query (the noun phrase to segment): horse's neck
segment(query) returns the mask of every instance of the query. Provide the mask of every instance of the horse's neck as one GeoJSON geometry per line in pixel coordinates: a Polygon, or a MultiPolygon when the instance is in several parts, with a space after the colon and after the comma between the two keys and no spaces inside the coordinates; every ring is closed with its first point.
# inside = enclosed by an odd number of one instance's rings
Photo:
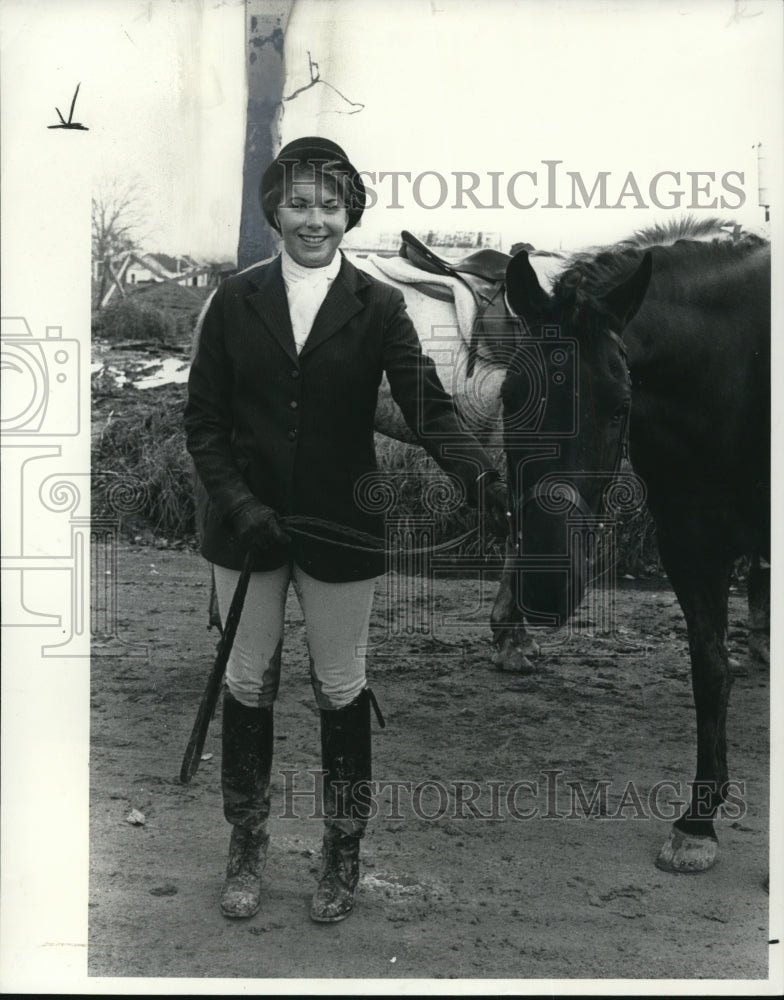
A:
{"type": "Polygon", "coordinates": [[[701,269],[705,262],[681,258],[680,271],[654,268],[654,278],[640,310],[624,333],[632,379],[633,419],[632,444],[648,456],[673,467],[686,455],[679,476],[688,476],[690,466],[720,478],[723,470],[739,468],[756,453],[769,432],[770,354],[770,277],[765,249],[741,257],[713,256],[711,268],[701,269]]]}
{"type": "Polygon", "coordinates": [[[631,347],[640,339],[639,330],[646,326],[648,332],[647,342],[652,350],[657,344],[684,359],[700,349],[711,352],[736,350],[742,353],[748,348],[759,351],[769,339],[770,321],[770,247],[760,246],[743,255],[692,251],[684,253],[660,248],[654,257],[653,278],[637,318],[632,323],[624,338],[631,347]]]}

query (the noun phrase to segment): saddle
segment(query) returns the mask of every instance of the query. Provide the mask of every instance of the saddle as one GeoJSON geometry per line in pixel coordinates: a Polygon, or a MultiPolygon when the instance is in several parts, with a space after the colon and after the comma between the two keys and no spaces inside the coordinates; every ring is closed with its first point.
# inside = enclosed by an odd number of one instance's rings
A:
{"type": "Polygon", "coordinates": [[[507,267],[512,256],[487,247],[470,254],[456,262],[450,262],[440,257],[408,231],[404,230],[401,233],[402,242],[399,255],[421,269],[432,273],[452,276],[462,279],[472,276],[492,283],[504,281],[507,267]]]}
{"type": "MultiPolygon", "coordinates": [[[[507,308],[505,297],[505,279],[507,266],[512,258],[508,254],[489,248],[480,249],[453,263],[440,257],[408,231],[402,230],[399,255],[424,272],[451,277],[459,280],[471,291],[477,310],[468,349],[467,377],[471,377],[480,346],[485,346],[492,359],[505,363],[508,359],[508,351],[499,354],[499,345],[509,343],[503,333],[517,328],[518,321],[507,308]]],[[[429,285],[425,281],[419,287],[426,293],[438,298],[446,298],[441,286],[429,285]]]]}

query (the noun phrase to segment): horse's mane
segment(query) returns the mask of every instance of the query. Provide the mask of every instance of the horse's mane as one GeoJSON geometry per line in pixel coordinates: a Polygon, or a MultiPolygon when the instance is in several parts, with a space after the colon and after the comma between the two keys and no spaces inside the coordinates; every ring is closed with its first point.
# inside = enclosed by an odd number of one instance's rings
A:
{"type": "Polygon", "coordinates": [[[664,225],[656,225],[637,231],[631,236],[614,244],[573,253],[553,285],[553,297],[562,301],[598,297],[632,271],[646,251],[656,248],[666,251],[666,259],[673,264],[681,263],[687,256],[702,255],[711,261],[741,259],[754,249],[768,244],[768,240],[743,228],[734,222],[717,218],[700,220],[687,216],[664,225]]]}
{"type": "Polygon", "coordinates": [[[736,222],[715,217],[700,219],[693,216],[684,216],[664,224],[657,224],[635,231],[633,235],[619,242],[616,246],[643,249],[658,245],[670,245],[679,240],[716,240],[723,239],[738,240],[744,232],[741,225],[736,222]]]}

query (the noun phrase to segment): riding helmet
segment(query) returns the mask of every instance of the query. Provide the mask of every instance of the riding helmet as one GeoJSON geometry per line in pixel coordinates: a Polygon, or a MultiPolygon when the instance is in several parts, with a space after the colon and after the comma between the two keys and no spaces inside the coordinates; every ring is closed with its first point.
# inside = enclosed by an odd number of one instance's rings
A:
{"type": "Polygon", "coordinates": [[[326,138],[315,136],[300,137],[285,145],[264,172],[260,187],[260,197],[262,209],[267,220],[272,228],[279,232],[279,228],[274,215],[277,205],[271,205],[269,196],[282,179],[286,168],[291,169],[294,164],[312,163],[316,166],[329,162],[331,171],[345,173],[347,181],[347,207],[348,220],[346,231],[350,230],[359,222],[366,204],[366,190],[357,170],[349,160],[344,150],[334,142],[326,138]]]}

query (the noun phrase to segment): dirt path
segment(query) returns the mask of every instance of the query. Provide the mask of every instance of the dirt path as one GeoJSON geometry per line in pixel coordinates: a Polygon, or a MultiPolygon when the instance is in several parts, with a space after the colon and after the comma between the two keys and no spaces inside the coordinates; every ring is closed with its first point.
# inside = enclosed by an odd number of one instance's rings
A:
{"type": "MultiPolygon", "coordinates": [[[[720,822],[721,862],[703,876],[669,876],[652,864],[670,824],[648,813],[651,786],[667,778],[684,794],[693,769],[695,730],[683,618],[665,579],[617,591],[619,632],[614,639],[577,634],[554,644],[529,677],[498,673],[490,665],[489,612],[496,585],[442,577],[434,585],[435,636],[406,634],[404,607],[422,611],[422,597],[407,605],[401,580],[386,580],[376,599],[369,676],[387,720],[385,730],[374,729],[375,778],[408,782],[395,809],[389,789],[377,795],[378,811],[363,845],[363,876],[355,914],[341,925],[314,926],[307,917],[321,831],[304,798],[294,800],[295,819],[283,817],[284,783],[303,793],[313,785],[305,770],[319,768],[317,715],[308,679],[301,613],[291,598],[283,680],[276,712],[276,752],[271,846],[261,911],[247,923],[225,921],[217,907],[229,835],[220,804],[220,718],[213,721],[199,772],[190,786],[178,784],[179,767],[218,637],[206,629],[207,573],[198,554],[130,546],[119,551],[119,631],[130,644],[122,657],[96,645],[92,659],[90,975],[113,977],[302,977],[542,979],[567,978],[764,978],[768,971],[768,897],[762,889],[768,854],[768,677],[757,667],[736,678],[728,722],[731,775],[745,784],[744,807],[720,822]],[[580,782],[585,795],[606,787],[606,816],[587,818],[566,782],[580,782]],[[455,800],[463,780],[463,802],[475,787],[477,816],[455,800]],[[538,782],[538,792],[522,785],[509,805],[507,792],[514,781],[538,782]],[[387,606],[399,634],[385,637],[387,606]],[[144,814],[144,826],[126,822],[132,808],[144,814]],[[442,623],[467,611],[470,620],[454,626],[442,623]]],[[[745,599],[736,592],[731,596],[731,645],[738,660],[745,658],[745,599]]],[[[657,801],[664,811],[674,791],[663,789],[657,801]]]]}

